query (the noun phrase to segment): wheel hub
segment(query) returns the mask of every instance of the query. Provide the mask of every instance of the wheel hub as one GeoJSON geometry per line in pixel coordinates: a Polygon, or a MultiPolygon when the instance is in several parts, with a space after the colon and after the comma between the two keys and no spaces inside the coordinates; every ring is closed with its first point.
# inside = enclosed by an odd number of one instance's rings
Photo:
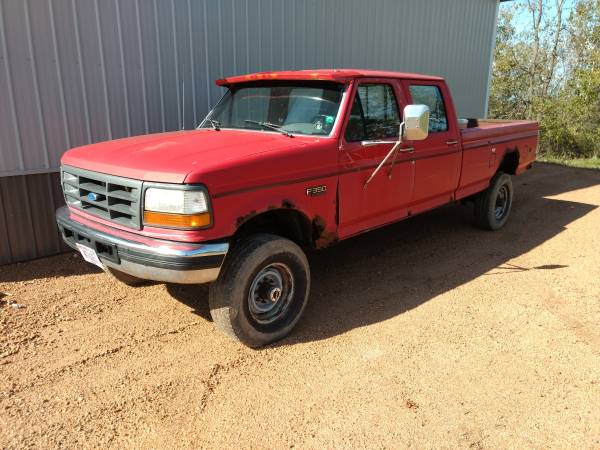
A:
{"type": "Polygon", "coordinates": [[[270,300],[274,302],[278,301],[281,295],[282,289],[278,288],[274,288],[270,290],[269,296],[270,300]]]}
{"type": "Polygon", "coordinates": [[[495,205],[494,214],[496,219],[499,220],[503,219],[506,214],[507,213],[510,199],[510,194],[507,186],[503,185],[499,190],[496,198],[495,205]]]}
{"type": "Polygon", "coordinates": [[[273,322],[282,317],[286,311],[292,297],[294,285],[291,271],[286,265],[279,263],[274,263],[262,269],[255,277],[250,287],[248,299],[249,312],[253,319],[262,324],[268,324],[273,322]]]}

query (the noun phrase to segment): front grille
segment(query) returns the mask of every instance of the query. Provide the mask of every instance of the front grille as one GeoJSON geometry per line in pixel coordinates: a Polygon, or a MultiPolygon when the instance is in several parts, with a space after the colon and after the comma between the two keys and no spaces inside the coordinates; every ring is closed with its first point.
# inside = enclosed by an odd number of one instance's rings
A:
{"type": "Polygon", "coordinates": [[[84,211],[95,216],[129,227],[139,229],[141,225],[140,203],[142,188],[142,181],[130,179],[65,166],[61,170],[62,187],[67,205],[84,211]]]}

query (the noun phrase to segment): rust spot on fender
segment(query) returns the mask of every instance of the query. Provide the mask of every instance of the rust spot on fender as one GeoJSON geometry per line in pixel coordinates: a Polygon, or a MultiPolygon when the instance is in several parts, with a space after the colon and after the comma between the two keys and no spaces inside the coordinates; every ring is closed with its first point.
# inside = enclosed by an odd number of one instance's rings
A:
{"type": "Polygon", "coordinates": [[[236,222],[238,227],[249,220],[250,219],[257,215],[257,211],[256,210],[252,210],[251,212],[243,216],[238,217],[236,222]]]}
{"type": "Polygon", "coordinates": [[[315,241],[315,246],[319,249],[327,247],[331,245],[332,245],[338,241],[338,238],[337,233],[333,232],[324,232],[320,237],[320,238],[315,241]]]}
{"type": "Polygon", "coordinates": [[[312,222],[313,232],[313,240],[315,243],[315,247],[319,249],[327,247],[338,241],[338,237],[336,232],[326,231],[326,223],[321,216],[315,216],[312,222]]]}

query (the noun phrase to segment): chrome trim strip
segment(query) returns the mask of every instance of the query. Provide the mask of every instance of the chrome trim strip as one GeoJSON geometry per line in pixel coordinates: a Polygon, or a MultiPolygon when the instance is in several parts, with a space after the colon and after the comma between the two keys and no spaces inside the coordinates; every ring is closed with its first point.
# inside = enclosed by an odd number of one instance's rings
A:
{"type": "Polygon", "coordinates": [[[177,270],[152,267],[139,264],[125,260],[121,260],[121,264],[116,264],[110,261],[102,260],[102,262],[107,268],[107,270],[112,269],[146,280],[150,280],[160,282],[180,284],[199,284],[208,283],[214,281],[218,278],[220,272],[220,268],[215,268],[192,270],[177,270]]]}

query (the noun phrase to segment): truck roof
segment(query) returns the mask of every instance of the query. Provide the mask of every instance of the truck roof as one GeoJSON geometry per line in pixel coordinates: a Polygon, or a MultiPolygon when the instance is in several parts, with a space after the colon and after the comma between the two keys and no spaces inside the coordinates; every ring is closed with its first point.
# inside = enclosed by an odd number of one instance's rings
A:
{"type": "Polygon", "coordinates": [[[418,74],[389,71],[354,69],[311,69],[307,70],[287,71],[262,72],[229,77],[217,80],[216,85],[223,86],[239,83],[262,80],[326,80],[344,83],[352,79],[369,77],[370,78],[394,78],[439,81],[444,79],[440,77],[418,74]]]}

